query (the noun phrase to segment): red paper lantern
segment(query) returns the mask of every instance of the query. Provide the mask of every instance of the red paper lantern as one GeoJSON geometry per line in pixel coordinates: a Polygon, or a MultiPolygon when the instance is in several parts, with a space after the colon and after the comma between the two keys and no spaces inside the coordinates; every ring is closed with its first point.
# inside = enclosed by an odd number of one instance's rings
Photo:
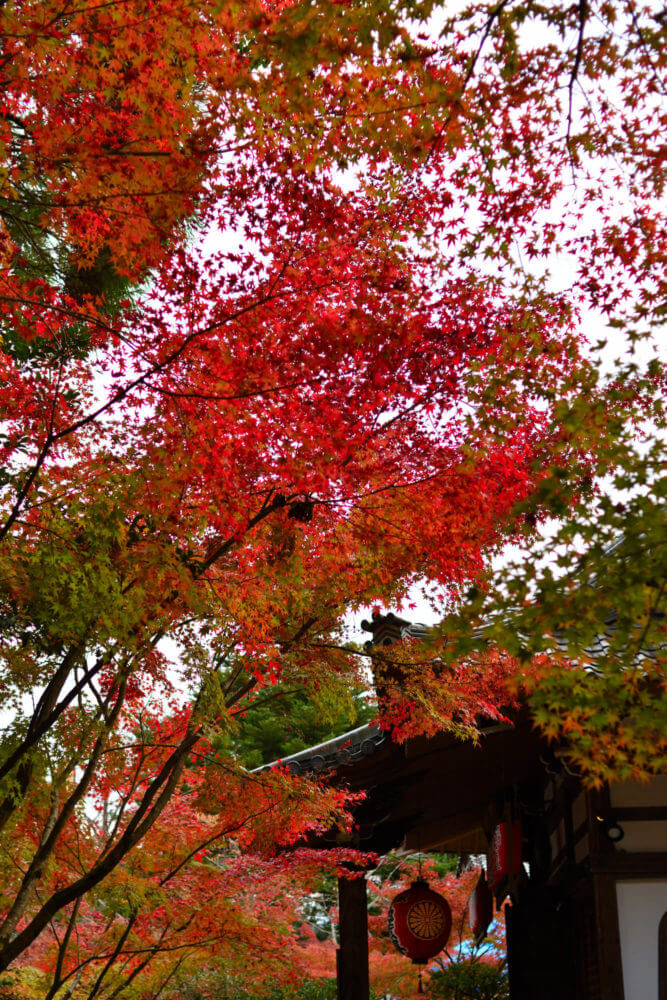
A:
{"type": "Polygon", "coordinates": [[[452,919],[449,904],[441,895],[430,889],[426,880],[420,879],[411,884],[410,888],[397,895],[389,908],[388,923],[389,933],[396,948],[416,964],[425,964],[445,947],[451,930],[452,919]]]}
{"type": "Polygon", "coordinates": [[[491,841],[488,857],[488,879],[491,890],[496,893],[504,882],[514,880],[521,872],[522,861],[521,838],[521,826],[517,823],[502,822],[496,826],[491,841]]]}
{"type": "Polygon", "coordinates": [[[493,918],[493,900],[491,891],[484,872],[482,872],[468,902],[468,910],[470,927],[475,941],[479,944],[486,936],[488,928],[493,918]]]}

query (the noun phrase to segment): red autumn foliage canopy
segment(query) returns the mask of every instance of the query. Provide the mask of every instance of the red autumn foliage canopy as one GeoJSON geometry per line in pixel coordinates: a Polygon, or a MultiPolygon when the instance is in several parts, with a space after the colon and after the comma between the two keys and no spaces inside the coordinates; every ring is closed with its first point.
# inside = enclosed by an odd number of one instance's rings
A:
{"type": "MultiPolygon", "coordinates": [[[[342,642],[347,614],[373,602],[391,604],[424,579],[445,600],[461,595],[500,545],[533,529],[514,507],[530,499],[550,466],[571,466],[575,490],[585,489],[590,456],[611,434],[606,418],[587,430],[558,416],[580,393],[596,394],[592,368],[582,355],[578,311],[591,304],[619,323],[651,321],[665,247],[654,209],[663,184],[662,161],[653,151],[660,124],[661,21],[649,10],[593,5],[480,4],[435,26],[433,2],[232,3],[129,0],[107,5],[11,0],[0,7],[2,54],[0,237],[0,609],[3,698],[8,721],[0,755],[0,826],[3,836],[1,967],[35,953],[50,968],[52,996],[76,964],[73,939],[90,931],[96,958],[78,987],[111,997],[114,987],[93,978],[114,967],[127,941],[170,941],[181,888],[166,903],[146,873],[161,850],[185,858],[207,824],[192,804],[192,761],[207,737],[225,732],[250,694],[278,677],[333,705],[363,676],[363,655],[342,642]],[[566,254],[572,281],[554,282],[545,269],[544,254],[566,254]],[[103,928],[92,903],[108,889],[103,928]],[[138,904],[124,888],[144,879],[138,904]]],[[[410,713],[413,731],[473,724],[476,712],[501,712],[511,660],[457,666],[454,700],[447,671],[414,669],[396,717],[410,713]]],[[[216,801],[220,838],[242,821],[259,837],[266,793],[235,771],[216,801]]],[[[207,891],[194,854],[179,871],[193,933],[206,934],[196,894],[207,891]]],[[[306,784],[288,795],[290,817],[315,794],[306,784]]],[[[275,839],[284,796],[268,805],[267,838],[275,839]]],[[[319,823],[332,816],[326,796],[304,813],[319,823]]],[[[237,883],[227,882],[220,905],[232,909],[237,883]]]]}

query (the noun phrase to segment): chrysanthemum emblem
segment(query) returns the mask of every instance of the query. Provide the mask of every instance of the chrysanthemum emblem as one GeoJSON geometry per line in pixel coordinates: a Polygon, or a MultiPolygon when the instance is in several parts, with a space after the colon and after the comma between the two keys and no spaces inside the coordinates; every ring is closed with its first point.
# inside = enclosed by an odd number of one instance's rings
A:
{"type": "Polygon", "coordinates": [[[407,922],[409,930],[420,940],[432,940],[436,938],[442,933],[445,923],[445,916],[442,907],[432,900],[422,900],[411,907],[407,915],[407,922]]]}

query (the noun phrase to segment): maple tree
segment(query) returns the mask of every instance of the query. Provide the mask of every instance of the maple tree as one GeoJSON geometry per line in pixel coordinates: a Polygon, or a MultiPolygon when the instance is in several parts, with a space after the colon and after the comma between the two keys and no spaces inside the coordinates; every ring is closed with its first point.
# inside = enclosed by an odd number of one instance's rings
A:
{"type": "MultiPolygon", "coordinates": [[[[0,978],[0,987],[19,997],[106,996],[154,997],[167,988],[178,991],[198,980],[204,996],[214,995],[219,979],[242,972],[253,983],[291,980],[300,964],[292,927],[301,899],[328,859],[298,850],[279,860],[266,855],[266,846],[287,845],[309,830],[327,827],[341,811],[345,797],[314,788],[308,801],[289,776],[275,772],[249,780],[232,762],[202,747],[207,770],[190,770],[186,785],[178,791],[135,853],[118,865],[99,891],[88,893],[67,913],[55,915],[44,932],[25,953],[21,968],[0,978]]],[[[120,737],[112,774],[105,774],[94,791],[99,809],[97,817],[73,816],[56,846],[53,860],[41,883],[50,892],[76,877],[128,822],[150,772],[147,745],[133,744],[124,749],[120,737]]],[[[14,831],[25,851],[36,842],[50,803],[34,800],[21,828],[14,831]]],[[[3,898],[10,899],[16,894],[21,873],[3,864],[3,898]]]]}
{"type": "Polygon", "coordinates": [[[539,487],[563,512],[535,552],[520,549],[504,569],[489,574],[440,628],[449,638],[448,656],[455,657],[494,645],[513,654],[516,670],[513,686],[527,691],[535,720],[549,736],[563,740],[571,760],[596,784],[613,780],[644,778],[664,770],[666,755],[667,691],[664,672],[665,628],[665,425],[661,399],[656,399],[652,412],[653,426],[642,430],[640,422],[614,428],[614,438],[600,456],[598,470],[602,486],[592,483],[582,494],[572,488],[562,467],[556,467],[539,487]]]}
{"type": "MultiPolygon", "coordinates": [[[[435,2],[200,3],[142,0],[96,5],[11,0],[0,7],[2,96],[0,421],[0,605],[3,699],[8,718],[2,744],[0,815],[6,890],[0,937],[1,968],[54,941],[44,936],[88,916],[90,900],[156,852],[175,796],[189,786],[192,755],[276,680],[338,700],[363,677],[363,655],[343,643],[345,614],[378,601],[390,605],[425,579],[442,599],[460,599],[494,550],[531,529],[516,504],[550,510],[544,470],[571,466],[573,495],[583,487],[608,436],[605,407],[627,414],[627,398],[610,399],[591,380],[592,365],[582,352],[578,310],[590,304],[637,336],[655,319],[665,242],[655,207],[664,177],[653,143],[660,125],[661,19],[648,7],[480,4],[434,23],[435,2]],[[584,388],[601,417],[581,441],[582,413],[560,419],[584,388]],[[542,258],[548,253],[572,260],[572,285],[556,288],[542,258]],[[105,798],[123,817],[106,838],[94,827],[105,798]],[[136,784],[124,798],[127,738],[138,747],[136,784]]],[[[450,671],[417,668],[391,722],[404,720],[414,704],[413,727],[464,726],[470,733],[476,712],[500,713],[515,661],[457,666],[456,699],[449,693],[450,671]]],[[[235,791],[220,804],[220,831],[235,817],[235,791]]],[[[293,801],[307,803],[314,790],[303,782],[293,801]]],[[[54,986],[63,971],[56,956],[50,969],[54,986]]]]}

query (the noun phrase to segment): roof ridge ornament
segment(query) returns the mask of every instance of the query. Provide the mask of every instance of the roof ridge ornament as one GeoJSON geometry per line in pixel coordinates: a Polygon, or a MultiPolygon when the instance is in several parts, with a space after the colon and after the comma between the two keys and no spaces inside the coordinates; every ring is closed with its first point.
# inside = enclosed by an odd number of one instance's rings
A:
{"type": "Polygon", "coordinates": [[[365,645],[367,649],[389,646],[406,638],[423,638],[430,632],[429,626],[419,623],[413,623],[408,620],[398,616],[391,611],[384,615],[374,610],[371,621],[365,619],[361,621],[361,629],[372,634],[372,638],[365,645]]]}

